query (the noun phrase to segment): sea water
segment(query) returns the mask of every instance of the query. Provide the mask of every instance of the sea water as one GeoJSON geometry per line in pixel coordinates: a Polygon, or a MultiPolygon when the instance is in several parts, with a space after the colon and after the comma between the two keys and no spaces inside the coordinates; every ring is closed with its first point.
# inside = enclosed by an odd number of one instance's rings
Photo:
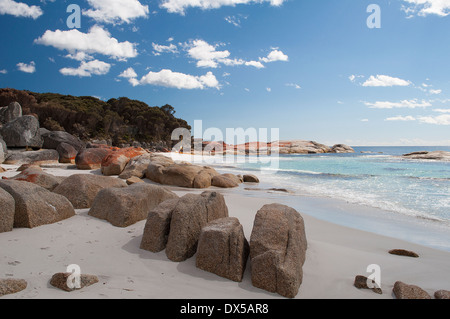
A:
{"type": "MultiPolygon", "coordinates": [[[[419,151],[433,151],[437,150],[450,151],[450,147],[354,147],[356,153],[340,154],[277,155],[277,164],[268,163],[268,159],[256,161],[250,157],[224,168],[236,173],[252,172],[260,177],[261,184],[253,187],[264,188],[282,188],[288,190],[293,196],[326,197],[381,210],[393,219],[403,216],[404,220],[417,221],[422,224],[426,221],[435,226],[444,234],[450,235],[450,162],[431,160],[415,160],[403,158],[402,154],[419,151]]],[[[441,242],[435,246],[450,250],[450,242],[445,243],[441,242]]],[[[335,216],[330,215],[323,217],[331,221],[335,221],[335,216]]],[[[430,238],[428,244],[439,240],[430,238]]],[[[443,240],[448,241],[449,236],[443,240]]]]}

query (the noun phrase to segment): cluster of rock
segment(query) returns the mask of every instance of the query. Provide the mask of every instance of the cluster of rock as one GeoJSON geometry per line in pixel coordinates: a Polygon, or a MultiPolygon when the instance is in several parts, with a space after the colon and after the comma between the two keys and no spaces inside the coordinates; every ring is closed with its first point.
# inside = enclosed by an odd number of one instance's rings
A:
{"type": "Polygon", "coordinates": [[[450,161],[450,152],[444,151],[434,151],[430,152],[426,151],[422,151],[420,152],[414,152],[406,154],[405,154],[401,157],[408,159],[433,160],[446,161],[450,161]]]}
{"type": "Polygon", "coordinates": [[[210,142],[199,140],[193,142],[194,144],[193,149],[197,151],[200,150],[204,153],[215,154],[245,154],[249,155],[268,154],[276,152],[280,154],[307,154],[330,153],[355,153],[354,149],[344,144],[337,144],[332,147],[312,141],[298,140],[285,141],[267,142],[269,143],[261,142],[249,142],[244,144],[234,145],[230,145],[223,142],[210,142]]]}
{"type": "MultiPolygon", "coordinates": [[[[432,299],[428,292],[418,286],[414,285],[406,284],[400,281],[396,281],[393,287],[392,291],[394,296],[398,299],[432,299]]],[[[359,289],[371,289],[374,293],[382,294],[382,290],[374,280],[369,280],[366,276],[360,275],[356,275],[354,282],[354,286],[359,289]]],[[[419,258],[419,255],[413,251],[402,249],[392,249],[387,253],[394,255],[415,258],[419,258]]],[[[435,299],[450,299],[450,291],[444,290],[439,290],[434,293],[435,299]]]]}
{"type": "Polygon", "coordinates": [[[196,266],[201,269],[231,280],[238,282],[242,281],[248,258],[250,255],[252,280],[253,286],[291,298],[295,297],[302,282],[303,274],[302,269],[305,259],[307,243],[303,220],[300,214],[292,208],[278,204],[265,205],[256,214],[253,228],[249,244],[245,236],[242,226],[237,218],[228,216],[228,210],[222,195],[218,193],[206,191],[199,195],[188,194],[178,199],[174,199],[163,202],[149,213],[140,248],[153,252],[159,252],[165,249],[166,256],[171,260],[177,262],[183,261],[196,254],[196,266]]]}

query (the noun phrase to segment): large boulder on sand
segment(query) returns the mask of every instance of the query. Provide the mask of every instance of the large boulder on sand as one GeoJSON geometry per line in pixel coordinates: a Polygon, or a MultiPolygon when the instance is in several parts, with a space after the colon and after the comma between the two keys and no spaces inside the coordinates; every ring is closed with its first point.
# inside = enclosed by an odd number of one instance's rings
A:
{"type": "Polygon", "coordinates": [[[178,199],[177,195],[169,190],[161,186],[140,183],[124,188],[108,188],[100,190],[95,198],[88,215],[98,218],[107,220],[113,225],[119,227],[126,227],[131,225],[148,217],[149,211],[156,207],[160,203],[170,199],[178,199]]]}
{"type": "Polygon", "coordinates": [[[55,164],[59,162],[59,153],[55,150],[41,150],[37,151],[31,151],[13,152],[9,152],[7,157],[4,163],[13,165],[28,164],[40,165],[41,164],[55,164]]]}
{"type": "Polygon", "coordinates": [[[27,288],[27,283],[25,280],[21,279],[15,279],[9,278],[11,279],[0,279],[0,297],[5,296],[3,295],[13,294],[21,291],[27,288]]]}
{"type": "Polygon", "coordinates": [[[55,193],[65,196],[71,202],[75,209],[79,209],[90,208],[99,191],[104,188],[113,187],[128,187],[127,184],[123,180],[111,177],[102,176],[87,174],[76,174],[68,177],[59,185],[54,190],[55,193]]]}
{"type": "Polygon", "coordinates": [[[220,218],[228,217],[228,210],[223,197],[220,193],[206,191],[199,195],[187,194],[180,199],[172,212],[168,239],[166,249],[166,254],[169,259],[176,262],[183,261],[193,256],[197,249],[198,240],[202,229],[208,222],[220,218]]]}
{"type": "Polygon", "coordinates": [[[65,177],[58,177],[47,173],[37,166],[30,166],[19,174],[15,176],[7,179],[12,180],[23,181],[33,183],[38,185],[46,189],[51,191],[59,185],[65,177]]]}
{"type": "Polygon", "coordinates": [[[62,131],[52,131],[43,134],[43,148],[48,149],[54,149],[56,150],[59,145],[63,143],[70,145],[79,152],[84,146],[84,143],[78,138],[66,132],[62,131]]]}
{"type": "Polygon", "coordinates": [[[196,261],[196,266],[201,269],[234,281],[241,282],[243,277],[249,253],[249,245],[244,235],[243,228],[238,219],[233,217],[229,217],[214,220],[207,224],[202,230],[199,238],[196,261]]]}
{"type": "Polygon", "coordinates": [[[39,130],[39,122],[37,118],[31,115],[27,115],[15,119],[5,124],[0,130],[0,134],[2,135],[3,139],[8,147],[26,147],[41,148],[43,144],[43,141],[40,135],[39,130]]]}
{"type": "Polygon", "coordinates": [[[119,178],[126,179],[133,177],[143,178],[144,177],[148,167],[152,163],[160,164],[163,163],[173,163],[173,161],[168,157],[161,155],[157,154],[153,154],[145,153],[147,154],[140,155],[130,159],[126,166],[122,172],[119,176],[119,178]]]}
{"type": "Polygon", "coordinates": [[[19,227],[32,228],[47,224],[51,224],[71,217],[75,215],[74,208],[67,198],[58,194],[53,193],[35,184],[21,181],[1,180],[0,187],[9,193],[15,199],[15,204],[14,227],[19,227]]]}
{"type": "Polygon", "coordinates": [[[161,251],[165,249],[166,247],[170,230],[170,225],[173,211],[177,204],[179,199],[171,199],[163,202],[149,212],[144,230],[143,237],[140,246],[141,249],[147,250],[156,253],[161,251]]]}
{"type": "Polygon", "coordinates": [[[56,149],[59,155],[59,161],[62,163],[75,163],[75,160],[78,153],[78,150],[73,147],[72,145],[65,143],[60,143],[56,149]]]}
{"type": "Polygon", "coordinates": [[[230,177],[224,174],[222,175],[217,175],[212,177],[211,181],[211,185],[216,187],[227,188],[231,188],[238,187],[239,185],[235,178],[230,178],[230,177]]]}
{"type": "Polygon", "coordinates": [[[0,233],[12,231],[14,223],[15,206],[15,202],[13,197],[7,192],[0,187],[0,233]]]}
{"type": "Polygon", "coordinates": [[[250,241],[250,248],[252,283],[254,286],[271,292],[275,292],[285,297],[292,298],[296,296],[302,282],[303,274],[302,267],[304,263],[307,246],[303,217],[293,208],[279,204],[269,204],[262,207],[256,214],[250,241]]]}
{"type": "Polygon", "coordinates": [[[102,161],[111,151],[111,147],[107,147],[103,148],[87,148],[80,151],[75,158],[75,162],[78,169],[85,170],[89,170],[101,168],[102,161]]]}
{"type": "Polygon", "coordinates": [[[1,136],[0,137],[0,164],[4,162],[6,158],[7,154],[7,148],[6,144],[3,140],[1,136]]]}
{"type": "Polygon", "coordinates": [[[17,102],[12,102],[6,107],[1,107],[0,110],[0,122],[1,124],[5,124],[22,116],[22,110],[21,105],[17,102]]]}
{"type": "Polygon", "coordinates": [[[102,174],[106,176],[117,175],[121,174],[125,167],[132,158],[148,153],[144,149],[131,147],[129,148],[120,149],[112,151],[102,160],[101,167],[102,174]]]}
{"type": "Polygon", "coordinates": [[[189,188],[207,188],[211,186],[211,180],[213,176],[219,175],[215,169],[209,167],[190,164],[191,163],[179,163],[181,164],[167,162],[161,164],[152,162],[148,167],[146,173],[147,178],[155,182],[166,185],[170,185],[189,188]]]}
{"type": "Polygon", "coordinates": [[[398,281],[394,283],[393,292],[394,294],[397,299],[431,299],[431,297],[426,291],[419,287],[414,285],[409,285],[404,283],[400,281],[398,281]]]}
{"type": "Polygon", "coordinates": [[[79,281],[80,286],[78,287],[74,287],[72,288],[67,285],[67,282],[72,273],[57,273],[52,276],[52,277],[50,281],[50,284],[55,287],[65,291],[69,292],[89,286],[98,283],[99,281],[98,277],[94,275],[80,274],[80,283],[79,281]]]}

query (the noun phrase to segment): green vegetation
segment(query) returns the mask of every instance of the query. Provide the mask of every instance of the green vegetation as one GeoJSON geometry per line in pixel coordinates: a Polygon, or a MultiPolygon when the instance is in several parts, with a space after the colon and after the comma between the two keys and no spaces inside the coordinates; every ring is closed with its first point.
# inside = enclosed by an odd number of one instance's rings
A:
{"type": "Polygon", "coordinates": [[[105,102],[96,98],[88,96],[77,97],[52,93],[37,93],[6,88],[0,90],[0,106],[6,106],[10,103],[16,101],[21,104],[24,115],[32,114],[38,117],[41,126],[50,130],[63,130],[76,136],[83,140],[96,139],[112,139],[114,145],[135,141],[153,143],[162,141],[171,144],[171,134],[174,129],[180,127],[191,129],[187,122],[174,116],[175,112],[174,108],[168,104],[161,107],[151,107],[143,102],[122,97],[105,102]]]}

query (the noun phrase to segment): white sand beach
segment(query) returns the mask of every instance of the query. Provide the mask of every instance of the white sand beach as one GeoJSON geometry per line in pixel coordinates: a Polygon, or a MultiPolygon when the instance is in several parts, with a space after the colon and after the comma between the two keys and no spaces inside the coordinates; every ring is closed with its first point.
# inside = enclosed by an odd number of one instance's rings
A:
{"type": "MultiPolygon", "coordinates": [[[[283,297],[252,286],[249,260],[242,283],[236,283],[195,267],[195,256],[181,263],[169,261],[164,252],[154,253],[139,249],[145,223],[144,220],[126,228],[113,227],[109,222],[89,216],[88,209],[76,211],[77,215],[57,223],[32,229],[16,228],[11,232],[0,234],[1,257],[0,264],[0,277],[5,278],[25,279],[28,283],[27,288],[19,293],[5,296],[1,299],[40,298],[96,298],[223,299],[262,299],[283,297]],[[50,286],[49,282],[53,274],[66,271],[66,267],[71,264],[79,265],[83,274],[96,274],[101,282],[69,293],[50,286]]],[[[303,281],[296,299],[360,298],[393,299],[392,287],[396,281],[420,286],[433,296],[434,292],[441,289],[450,290],[450,277],[448,273],[450,262],[450,252],[419,245],[406,241],[346,227],[312,217],[307,211],[299,211],[304,218],[308,245],[304,267],[303,281]],[[375,263],[381,267],[381,295],[366,289],[356,289],[353,284],[356,275],[368,276],[367,267],[375,263]],[[387,251],[398,248],[415,251],[420,257],[414,258],[391,255],[387,251]]],[[[241,187],[232,191],[211,187],[224,195],[230,216],[237,217],[243,226],[246,238],[250,239],[255,213],[265,204],[277,202],[289,205],[292,197],[260,192],[249,196],[241,187]]],[[[58,176],[67,176],[75,173],[98,174],[98,171],[80,171],[75,169],[45,168],[48,173],[58,176]]],[[[16,166],[2,165],[8,170],[0,175],[10,177],[16,175],[16,166]]],[[[202,191],[170,187],[178,196],[190,192],[200,193],[202,191]]]]}

